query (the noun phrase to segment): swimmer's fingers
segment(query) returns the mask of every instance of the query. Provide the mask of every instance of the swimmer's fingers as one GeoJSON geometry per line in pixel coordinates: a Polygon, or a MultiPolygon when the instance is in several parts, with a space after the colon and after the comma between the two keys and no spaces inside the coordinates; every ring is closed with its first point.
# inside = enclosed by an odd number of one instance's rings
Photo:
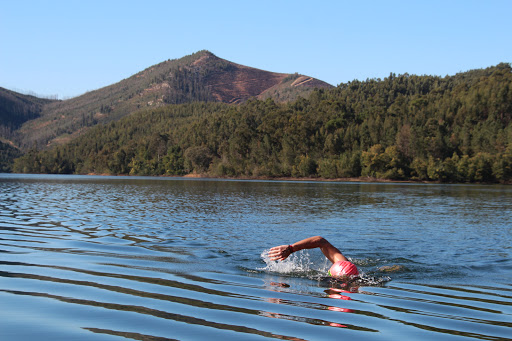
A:
{"type": "Polygon", "coordinates": [[[276,260],[280,260],[281,259],[280,252],[278,248],[279,247],[274,247],[270,249],[268,253],[269,258],[274,261],[276,260]]]}
{"type": "Polygon", "coordinates": [[[273,247],[269,250],[268,255],[271,260],[284,260],[291,254],[288,245],[282,245],[274,247],[273,247]]]}

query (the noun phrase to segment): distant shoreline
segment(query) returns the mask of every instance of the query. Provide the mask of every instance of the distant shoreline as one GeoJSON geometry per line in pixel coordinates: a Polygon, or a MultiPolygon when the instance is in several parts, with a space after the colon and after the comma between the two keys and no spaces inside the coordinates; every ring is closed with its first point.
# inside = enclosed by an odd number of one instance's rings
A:
{"type": "Polygon", "coordinates": [[[192,173],[180,176],[181,175],[138,175],[120,174],[98,173],[74,174],[35,173],[16,173],[5,173],[8,174],[12,174],[55,175],[66,175],[89,176],[98,176],[127,177],[131,176],[138,177],[175,178],[198,179],[227,180],[281,181],[300,182],[342,182],[365,183],[390,183],[429,184],[449,184],[453,185],[457,184],[462,185],[512,185],[512,182],[506,182],[502,183],[494,182],[474,182],[470,183],[464,182],[446,182],[422,180],[395,180],[370,177],[358,177],[336,178],[328,178],[316,177],[312,178],[296,177],[285,177],[247,176],[230,177],[226,176],[214,176],[203,174],[192,173]]]}
{"type": "MultiPolygon", "coordinates": [[[[476,185],[480,184],[487,185],[512,185],[512,182],[500,183],[472,182],[474,183],[454,182],[445,182],[421,180],[395,180],[370,177],[358,177],[336,178],[326,178],[316,177],[312,178],[296,177],[277,177],[255,176],[254,177],[246,176],[231,177],[225,176],[213,176],[205,174],[190,173],[182,176],[176,175],[134,175],[132,176],[149,177],[186,178],[193,179],[203,179],[226,180],[244,180],[267,181],[276,181],[305,182],[309,181],[316,182],[343,182],[366,183],[391,183],[430,184],[449,184],[476,185]]],[[[102,176],[117,176],[121,177],[126,176],[131,176],[131,175],[124,174],[90,173],[81,175],[102,176]]]]}
{"type": "MultiPolygon", "coordinates": [[[[134,175],[132,176],[151,177],[185,178],[196,179],[241,180],[280,181],[307,181],[330,182],[363,182],[386,183],[441,183],[439,182],[432,181],[400,180],[381,179],[370,177],[365,177],[329,178],[313,177],[315,178],[295,177],[279,177],[257,176],[239,176],[235,177],[221,176],[213,176],[206,174],[189,173],[185,175],[134,175]]],[[[121,174],[95,173],[88,173],[82,175],[99,176],[131,176],[133,175],[121,174]]]]}

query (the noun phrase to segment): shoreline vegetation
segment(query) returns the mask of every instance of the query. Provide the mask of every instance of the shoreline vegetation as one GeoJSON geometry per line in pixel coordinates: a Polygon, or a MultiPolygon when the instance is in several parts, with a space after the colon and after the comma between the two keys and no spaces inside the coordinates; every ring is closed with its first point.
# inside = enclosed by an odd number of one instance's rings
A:
{"type": "MultiPolygon", "coordinates": [[[[241,176],[237,177],[219,176],[213,176],[206,174],[191,173],[183,175],[141,175],[119,174],[97,173],[90,173],[86,174],[75,174],[73,175],[96,176],[101,176],[124,177],[133,176],[148,177],[176,178],[199,179],[226,180],[269,181],[312,182],[336,182],[373,183],[390,183],[431,184],[461,184],[484,185],[512,185],[512,181],[499,183],[493,182],[480,182],[466,183],[454,182],[450,183],[430,180],[415,180],[411,179],[405,180],[398,180],[370,177],[357,177],[335,178],[331,178],[311,177],[307,178],[301,177],[271,177],[261,176],[255,177],[241,176]]],[[[16,173],[20,175],[25,173],[16,173]]]]}
{"type": "Polygon", "coordinates": [[[43,150],[31,149],[15,160],[12,170],[18,173],[159,175],[180,176],[191,174],[204,174],[211,178],[346,181],[462,183],[512,183],[512,68],[510,64],[502,63],[496,66],[444,77],[389,74],[389,78],[350,82],[331,89],[316,89],[306,98],[301,97],[292,102],[280,103],[271,99],[261,100],[252,99],[242,104],[196,102],[139,110],[119,120],[94,126],[67,143],[43,150]]]}

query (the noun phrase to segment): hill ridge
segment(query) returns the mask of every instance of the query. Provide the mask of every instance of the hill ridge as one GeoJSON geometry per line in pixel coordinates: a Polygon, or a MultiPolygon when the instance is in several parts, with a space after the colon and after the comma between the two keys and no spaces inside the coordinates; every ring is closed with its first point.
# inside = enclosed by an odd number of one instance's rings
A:
{"type": "Polygon", "coordinates": [[[199,101],[208,102],[221,102],[235,104],[243,103],[251,98],[273,98],[277,101],[289,101],[301,96],[305,97],[315,88],[333,88],[330,84],[318,80],[305,86],[293,86],[283,82],[290,74],[266,71],[225,60],[206,50],[202,50],[178,59],[169,59],[149,67],[115,83],[70,99],[50,102],[42,106],[38,116],[24,123],[18,131],[15,144],[26,150],[36,145],[40,147],[68,142],[90,127],[100,123],[115,121],[138,110],[145,108],[199,101]]]}

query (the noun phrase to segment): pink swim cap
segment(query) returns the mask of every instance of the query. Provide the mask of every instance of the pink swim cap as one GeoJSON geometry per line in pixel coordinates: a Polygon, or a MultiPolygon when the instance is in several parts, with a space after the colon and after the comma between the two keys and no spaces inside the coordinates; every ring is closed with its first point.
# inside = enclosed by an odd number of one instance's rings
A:
{"type": "Polygon", "coordinates": [[[334,263],[331,267],[329,271],[329,275],[333,277],[339,277],[349,275],[359,275],[359,273],[356,266],[350,262],[348,261],[339,261],[334,263]]]}

